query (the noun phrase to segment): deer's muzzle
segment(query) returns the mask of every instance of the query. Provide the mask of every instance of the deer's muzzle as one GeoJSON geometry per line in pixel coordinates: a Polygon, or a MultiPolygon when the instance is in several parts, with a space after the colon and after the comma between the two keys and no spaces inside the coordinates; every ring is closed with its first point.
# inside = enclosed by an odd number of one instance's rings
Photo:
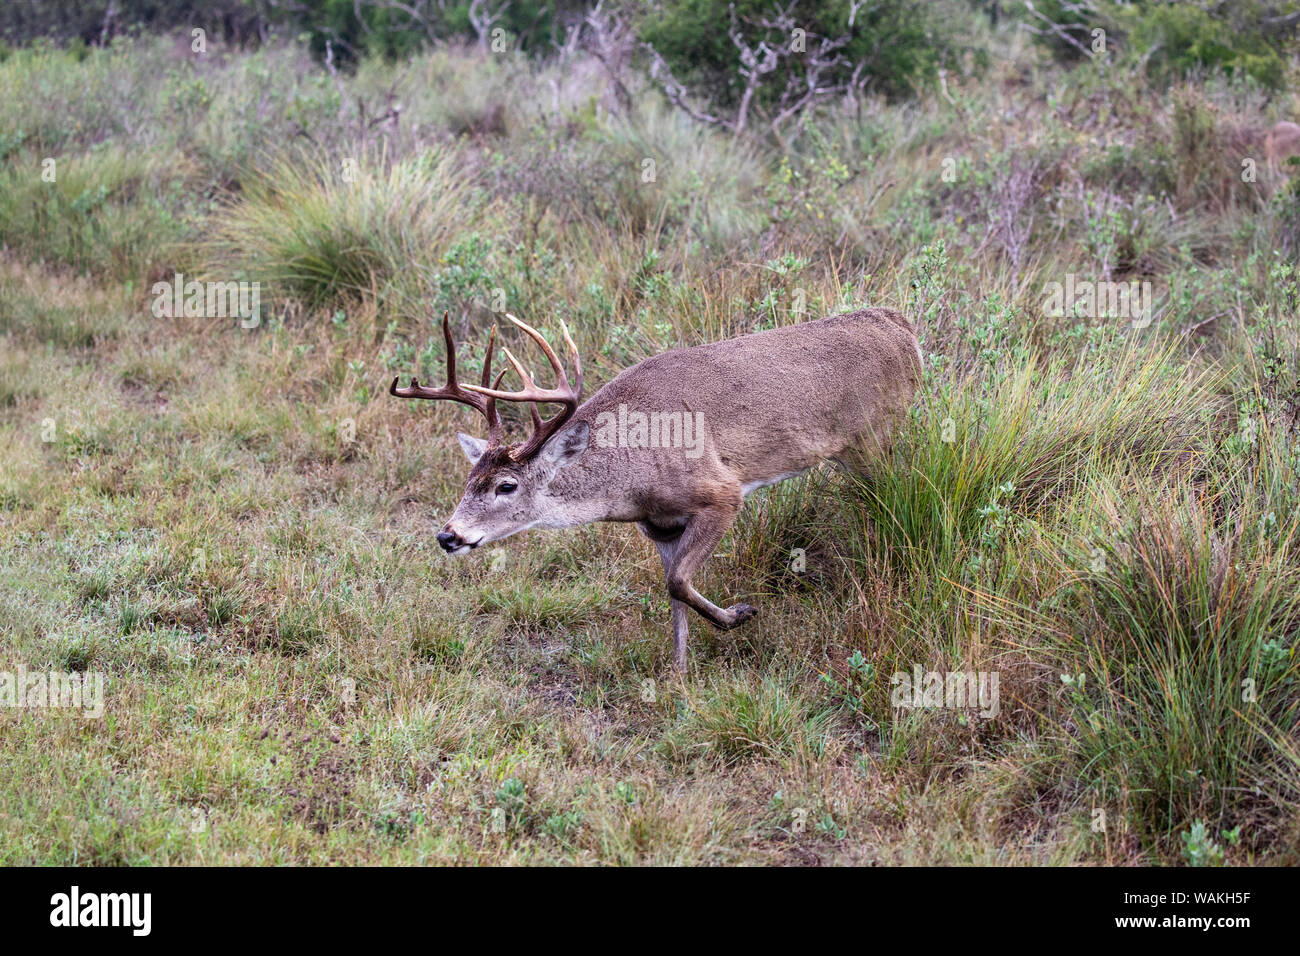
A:
{"type": "Polygon", "coordinates": [[[449,553],[455,553],[463,548],[473,548],[477,546],[478,542],[468,543],[458,534],[450,530],[445,529],[437,534],[437,540],[441,547],[449,553]]]}

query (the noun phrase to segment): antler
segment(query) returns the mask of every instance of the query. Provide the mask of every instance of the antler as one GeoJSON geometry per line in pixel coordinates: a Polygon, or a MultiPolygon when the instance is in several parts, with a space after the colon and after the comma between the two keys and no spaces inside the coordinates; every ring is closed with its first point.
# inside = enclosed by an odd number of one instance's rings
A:
{"type": "MultiPolygon", "coordinates": [[[[441,399],[452,400],[476,409],[484,415],[488,422],[489,430],[488,443],[494,446],[500,444],[502,433],[502,423],[495,405],[495,397],[487,389],[491,376],[491,369],[496,331],[493,327],[484,361],[482,377],[482,388],[471,385],[461,386],[457,380],[455,347],[448,319],[448,314],[445,310],[443,320],[443,329],[446,346],[447,385],[437,390],[422,386],[412,377],[410,387],[398,388],[399,378],[395,377],[390,387],[390,394],[397,397],[437,400],[441,399]],[[482,390],[487,398],[466,391],[465,389],[482,390]]],[[[504,369],[497,377],[495,384],[499,385],[505,373],[504,369]]]]}
{"type": "Polygon", "coordinates": [[[582,371],[580,355],[562,319],[560,323],[564,339],[571,352],[575,371],[576,385],[570,385],[560,359],[541,333],[507,312],[507,318],[536,342],[548,359],[558,378],[558,385],[552,389],[539,388],[530,374],[508,349],[504,349],[506,356],[523,381],[524,387],[520,392],[501,392],[494,387],[467,385],[466,388],[494,400],[530,403],[533,433],[525,443],[509,453],[515,461],[524,461],[537,452],[564,424],[575,412],[580,402],[582,390],[582,371]],[[537,410],[537,405],[542,403],[561,404],[564,408],[553,417],[543,421],[537,410]]]}

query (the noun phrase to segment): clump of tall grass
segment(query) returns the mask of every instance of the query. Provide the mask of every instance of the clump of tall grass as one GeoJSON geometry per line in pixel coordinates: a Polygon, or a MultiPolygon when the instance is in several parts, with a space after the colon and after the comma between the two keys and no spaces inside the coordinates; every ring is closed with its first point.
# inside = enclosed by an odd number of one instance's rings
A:
{"type": "Polygon", "coordinates": [[[232,277],[266,282],[275,290],[312,306],[383,294],[394,285],[419,285],[459,231],[482,216],[485,204],[473,191],[473,181],[455,153],[446,150],[389,162],[382,155],[365,157],[288,156],[272,161],[265,170],[251,174],[241,194],[229,201],[213,219],[211,233],[200,244],[210,270],[232,277]]]}
{"type": "Polygon", "coordinates": [[[755,236],[764,226],[766,201],[761,189],[763,162],[750,144],[727,139],[650,100],[599,125],[590,114],[552,123],[510,144],[510,152],[494,154],[489,175],[494,193],[517,206],[525,242],[534,242],[538,231],[558,233],[555,242],[573,243],[572,233],[585,232],[597,236],[603,246],[626,237],[654,246],[666,235],[719,247],[755,236]]]}
{"type": "MultiPolygon", "coordinates": [[[[1017,639],[1006,607],[1036,601],[1044,578],[1053,579],[1038,555],[1045,535],[1076,525],[1081,500],[1099,479],[1124,487],[1158,476],[1189,478],[1212,452],[1206,410],[1215,406],[1216,374],[1189,368],[1173,349],[1116,334],[1080,357],[1044,359],[1027,350],[987,349],[953,371],[932,372],[886,466],[846,481],[850,496],[827,533],[842,543],[847,561],[865,579],[894,579],[906,610],[886,621],[885,640],[873,642],[872,661],[878,675],[914,668],[1002,672],[1005,703],[997,720],[978,722],[978,735],[993,739],[1031,730],[1044,703],[1042,662],[1031,654],[1035,644],[1017,639]]],[[[899,751],[949,749],[976,729],[955,737],[946,715],[922,715],[904,722],[889,712],[882,684],[864,688],[864,712],[876,725],[890,728],[889,747],[899,751]]]]}
{"type": "Polygon", "coordinates": [[[1042,359],[1030,354],[989,359],[998,367],[995,375],[977,366],[953,381],[938,381],[923,391],[912,419],[900,436],[891,465],[858,485],[856,516],[862,523],[862,541],[875,540],[896,563],[929,573],[949,573],[960,555],[977,548],[993,526],[1011,513],[1042,520],[1098,474],[1151,475],[1192,463],[1205,441],[1206,409],[1213,406],[1214,373],[1189,371],[1171,348],[1145,349],[1138,340],[1115,337],[1107,346],[1076,360],[1042,359]]]}
{"type": "Polygon", "coordinates": [[[1050,552],[1058,563],[1054,577],[1065,582],[1032,616],[1061,679],[1061,703],[1073,732],[1070,747],[1087,774],[1089,793],[1098,804],[1126,808],[1132,828],[1147,841],[1172,840],[1173,831],[1204,815],[1229,827],[1245,824],[1248,843],[1264,845],[1300,806],[1300,750],[1294,732],[1300,717],[1300,660],[1294,651],[1300,628],[1300,569],[1294,558],[1300,530],[1296,517],[1271,519],[1249,507],[1229,507],[1209,494],[1153,484],[1121,494],[1112,488],[1097,492],[1098,525],[1087,543],[1063,539],[1050,552]]]}
{"type": "Polygon", "coordinates": [[[761,157],[751,145],[700,126],[681,113],[663,106],[657,99],[648,98],[634,112],[609,124],[601,138],[612,152],[617,176],[614,184],[623,223],[634,228],[660,223],[682,228],[712,244],[724,244],[758,232],[765,223],[766,202],[761,189],[764,169],[761,157]]]}
{"type": "Polygon", "coordinates": [[[371,103],[387,103],[390,92],[401,105],[402,123],[410,130],[445,130],[453,136],[503,135],[524,120],[518,112],[551,104],[552,96],[537,64],[531,67],[524,58],[507,55],[482,55],[476,50],[448,44],[423,51],[395,70],[392,63],[378,58],[363,60],[348,84],[359,98],[371,103]]]}

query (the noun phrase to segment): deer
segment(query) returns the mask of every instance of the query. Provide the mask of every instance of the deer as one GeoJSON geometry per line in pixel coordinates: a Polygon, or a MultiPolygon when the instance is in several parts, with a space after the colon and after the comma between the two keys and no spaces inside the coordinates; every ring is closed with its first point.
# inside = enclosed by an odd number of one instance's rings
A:
{"type": "Polygon", "coordinates": [[[462,384],[457,378],[456,347],[446,312],[443,317],[447,382],[440,389],[423,386],[414,378],[403,388],[395,377],[388,391],[398,398],[451,401],[475,409],[487,422],[486,438],[456,434],[470,468],[460,502],[435,538],[447,555],[459,556],[526,530],[567,528],[595,522],[633,522],[659,551],[670,604],[674,666],[683,675],[687,671],[688,608],[722,631],[741,626],[757,613],[747,602],[721,607],[700,594],[692,582],[739,516],[745,496],[829,462],[866,475],[886,461],[896,433],[913,400],[922,374],[923,357],[914,327],[898,311],[877,306],[657,354],[623,370],[584,401],[581,357],[564,321],[559,322],[574,378],[541,332],[507,312],[506,318],[536,345],[555,373],[556,385],[544,389],[507,347],[503,352],[523,386],[514,392],[500,388],[509,367],[491,379],[496,326],[489,337],[480,384],[462,384]],[[506,443],[498,402],[527,404],[532,422],[532,435],[517,444],[506,443]],[[538,406],[559,407],[543,420],[538,406]]]}

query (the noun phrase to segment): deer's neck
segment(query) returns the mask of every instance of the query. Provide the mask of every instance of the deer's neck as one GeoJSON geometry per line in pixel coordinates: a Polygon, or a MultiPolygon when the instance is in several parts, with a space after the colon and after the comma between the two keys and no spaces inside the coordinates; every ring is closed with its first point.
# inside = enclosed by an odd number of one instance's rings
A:
{"type": "Polygon", "coordinates": [[[638,520],[642,517],[637,510],[633,475],[608,467],[594,448],[580,461],[562,471],[552,482],[547,494],[539,527],[561,528],[597,522],[638,520]]]}
{"type": "Polygon", "coordinates": [[[608,520],[615,520],[614,513],[617,509],[612,502],[595,498],[576,499],[569,497],[548,497],[536,526],[555,529],[564,528],[608,520]]]}

